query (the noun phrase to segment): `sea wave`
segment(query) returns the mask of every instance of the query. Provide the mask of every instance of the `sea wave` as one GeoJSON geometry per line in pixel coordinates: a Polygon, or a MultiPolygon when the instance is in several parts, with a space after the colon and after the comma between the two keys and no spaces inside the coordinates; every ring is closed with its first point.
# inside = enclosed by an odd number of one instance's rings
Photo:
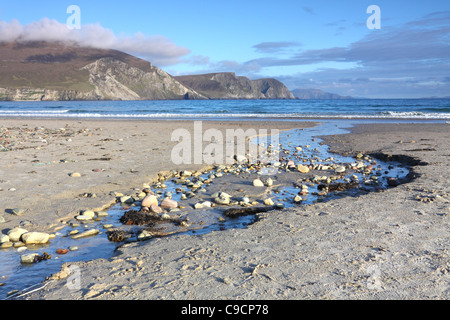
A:
{"type": "Polygon", "coordinates": [[[405,112],[385,111],[372,114],[362,114],[334,113],[330,114],[324,113],[250,113],[186,113],[182,114],[178,113],[153,113],[149,114],[135,113],[131,114],[119,113],[106,113],[79,112],[75,113],[69,110],[0,110],[0,117],[27,117],[82,118],[110,118],[160,119],[225,119],[229,118],[236,119],[242,118],[247,119],[257,118],[258,119],[270,118],[291,119],[315,119],[313,118],[322,119],[326,118],[343,119],[450,119],[450,113],[405,112]]]}

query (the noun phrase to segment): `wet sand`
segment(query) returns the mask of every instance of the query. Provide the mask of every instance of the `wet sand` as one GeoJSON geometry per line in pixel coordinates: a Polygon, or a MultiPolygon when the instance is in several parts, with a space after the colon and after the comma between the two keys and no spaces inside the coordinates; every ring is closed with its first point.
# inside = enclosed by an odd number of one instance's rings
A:
{"type": "MultiPolygon", "coordinates": [[[[34,119],[2,119],[0,123],[0,145],[7,148],[6,153],[0,146],[0,214],[7,221],[0,225],[3,230],[16,227],[24,220],[30,221],[32,225],[31,229],[47,232],[57,229],[66,221],[84,210],[100,210],[108,207],[116,202],[115,193],[133,194],[146,183],[150,183],[158,179],[158,174],[173,170],[199,170],[207,166],[203,164],[175,165],[171,159],[171,151],[178,142],[171,142],[171,136],[175,129],[184,128],[193,133],[193,121],[117,121],[34,119]],[[16,208],[22,209],[23,213],[18,216],[11,211],[16,208]],[[82,177],[72,177],[72,173],[79,173],[82,177]]],[[[203,131],[212,128],[219,129],[226,137],[226,129],[269,129],[285,129],[314,126],[312,122],[297,123],[289,122],[278,122],[272,123],[264,121],[246,122],[214,122],[203,122],[203,131]]],[[[203,146],[207,146],[209,142],[205,141],[203,146]]],[[[224,162],[226,154],[224,150],[224,162]]]]}
{"type": "MultiPolygon", "coordinates": [[[[259,214],[257,222],[244,229],[233,229],[196,236],[180,235],[124,245],[112,258],[76,263],[81,271],[81,289],[68,289],[66,279],[49,283],[44,289],[29,295],[26,299],[149,299],[153,300],[212,299],[448,299],[450,295],[449,223],[450,207],[448,124],[372,124],[356,126],[351,134],[322,137],[336,152],[354,155],[359,152],[389,155],[410,161],[416,177],[413,181],[383,192],[259,214]]],[[[161,170],[195,170],[196,166],[174,166],[170,161],[170,150],[175,143],[168,143],[173,128],[189,122],[159,124],[155,122],[53,121],[43,123],[35,120],[29,127],[41,126],[59,128],[66,125],[76,131],[87,127],[91,135],[82,132],[69,142],[62,138],[39,150],[27,149],[2,153],[2,192],[15,197],[2,197],[2,211],[30,204],[24,215],[18,217],[2,213],[8,221],[0,226],[4,229],[15,226],[23,219],[31,220],[36,228],[55,228],[60,221],[84,209],[105,206],[111,199],[111,192],[130,192],[148,182],[161,170]],[[75,197],[81,193],[96,192],[97,198],[75,197]],[[68,177],[74,170],[83,174],[80,178],[68,177]],[[60,162],[65,157],[78,162],[60,162]],[[112,158],[108,161],[90,160],[96,158],[112,158]],[[101,172],[92,172],[98,168],[105,170],[101,172]],[[32,158],[40,161],[31,164],[32,158]],[[8,191],[12,186],[18,190],[8,191]],[[38,166],[32,164],[50,163],[38,166]]],[[[308,123],[260,122],[245,123],[246,127],[295,128],[308,123]]],[[[216,122],[213,127],[227,128],[243,124],[216,122]]],[[[29,121],[7,120],[9,126],[19,126],[29,121]]]]}

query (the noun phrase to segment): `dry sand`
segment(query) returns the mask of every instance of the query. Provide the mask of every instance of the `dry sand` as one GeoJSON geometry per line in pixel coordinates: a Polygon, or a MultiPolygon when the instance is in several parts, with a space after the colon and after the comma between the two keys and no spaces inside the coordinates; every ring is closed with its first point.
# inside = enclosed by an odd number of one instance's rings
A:
{"type": "MultiPolygon", "coordinates": [[[[351,134],[324,137],[336,152],[355,154],[359,152],[407,156],[417,177],[411,182],[380,193],[372,193],[356,198],[344,198],[323,203],[260,214],[257,222],[244,229],[233,229],[196,236],[179,235],[126,245],[119,249],[112,258],[76,263],[81,271],[81,290],[68,289],[66,279],[49,283],[45,288],[26,297],[31,299],[248,299],[450,299],[449,218],[450,213],[449,124],[373,124],[357,126],[351,134]]],[[[49,128],[68,127],[75,131],[88,127],[91,136],[82,132],[67,143],[64,138],[53,140],[42,150],[29,149],[2,153],[1,163],[2,213],[8,219],[1,228],[11,228],[26,218],[39,228],[57,227],[57,222],[83,209],[100,207],[111,201],[110,191],[127,192],[156,176],[159,170],[179,169],[170,162],[170,134],[174,128],[188,123],[65,121],[40,121],[6,120],[1,127],[23,125],[28,122],[29,127],[43,126],[49,128]],[[17,217],[2,212],[16,206],[29,209],[23,216],[17,217]],[[96,192],[97,198],[76,197],[85,192],[96,192]],[[70,178],[68,174],[75,171],[82,173],[82,178],[70,178]],[[35,158],[48,165],[32,166],[35,158]],[[59,163],[65,157],[78,162],[59,163]],[[90,160],[104,157],[112,159],[108,161],[90,160]],[[102,172],[91,172],[97,168],[106,169],[102,172]],[[18,190],[8,191],[12,186],[18,190]]],[[[293,128],[307,123],[257,122],[245,126],[273,128],[293,128]]],[[[243,124],[218,122],[207,125],[224,128],[243,124]]]]}

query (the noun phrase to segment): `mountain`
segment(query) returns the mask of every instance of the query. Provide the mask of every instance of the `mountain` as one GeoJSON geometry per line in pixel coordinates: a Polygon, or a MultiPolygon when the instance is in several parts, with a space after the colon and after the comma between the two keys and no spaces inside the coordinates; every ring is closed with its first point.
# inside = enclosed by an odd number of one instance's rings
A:
{"type": "Polygon", "coordinates": [[[349,99],[353,99],[353,97],[347,96],[341,96],[337,94],[330,93],[317,89],[295,89],[291,91],[296,98],[299,99],[325,99],[332,100],[349,99]]]}
{"type": "Polygon", "coordinates": [[[75,44],[60,43],[36,42],[16,43],[0,43],[0,100],[137,100],[146,99],[150,100],[167,99],[207,99],[191,89],[186,87],[162,70],[154,66],[149,62],[119,51],[113,50],[80,47],[75,44]]]}
{"type": "Polygon", "coordinates": [[[294,99],[292,93],[280,82],[274,79],[265,79],[253,80],[230,73],[220,73],[201,75],[174,77],[146,61],[120,51],[85,47],[81,47],[74,43],[50,42],[26,42],[0,43],[0,100],[29,100],[34,101],[45,100],[158,100],[181,99],[294,99]]]}
{"type": "Polygon", "coordinates": [[[225,72],[221,73],[216,73],[193,75],[178,76],[174,78],[187,87],[211,99],[294,99],[294,96],[284,84],[275,79],[265,79],[251,80],[245,77],[237,76],[231,72],[225,72]]]}

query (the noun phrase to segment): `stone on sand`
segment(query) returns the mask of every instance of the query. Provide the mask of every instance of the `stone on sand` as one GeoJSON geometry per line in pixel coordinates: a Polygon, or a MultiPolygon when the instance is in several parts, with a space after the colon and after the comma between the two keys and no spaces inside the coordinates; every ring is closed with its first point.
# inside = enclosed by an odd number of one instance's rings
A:
{"type": "Polygon", "coordinates": [[[29,233],[24,233],[21,238],[22,238],[22,241],[26,243],[24,244],[44,244],[48,242],[50,237],[51,236],[47,233],[41,232],[27,232],[29,233]]]}
{"type": "Polygon", "coordinates": [[[72,239],[78,239],[86,237],[93,236],[99,233],[99,230],[97,229],[91,229],[86,231],[85,231],[81,233],[77,234],[73,236],[72,235],[72,239]]]}
{"type": "Polygon", "coordinates": [[[142,207],[146,207],[150,208],[153,204],[154,205],[158,206],[158,200],[156,196],[149,194],[151,195],[147,195],[142,201],[141,204],[142,207]]]}
{"type": "Polygon", "coordinates": [[[178,205],[178,203],[176,201],[169,198],[164,198],[161,203],[160,206],[161,208],[166,209],[176,208],[178,205]]]}
{"type": "Polygon", "coordinates": [[[259,179],[255,179],[254,181],[253,179],[253,186],[258,187],[264,187],[264,183],[259,179]]]}
{"type": "Polygon", "coordinates": [[[16,227],[9,231],[7,235],[9,236],[10,240],[10,241],[15,242],[19,241],[21,236],[29,231],[27,230],[22,228],[16,227]]]}
{"type": "Polygon", "coordinates": [[[308,173],[310,171],[309,167],[304,165],[298,164],[297,166],[297,170],[302,173],[308,173]]]}

